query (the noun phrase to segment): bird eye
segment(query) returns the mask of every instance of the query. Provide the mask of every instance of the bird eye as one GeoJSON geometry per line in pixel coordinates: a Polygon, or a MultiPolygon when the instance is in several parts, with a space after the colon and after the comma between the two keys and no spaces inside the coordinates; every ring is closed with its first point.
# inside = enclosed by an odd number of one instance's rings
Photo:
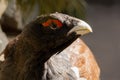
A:
{"type": "Polygon", "coordinates": [[[51,27],[49,28],[54,29],[61,28],[63,26],[61,22],[58,20],[54,19],[50,19],[45,22],[41,24],[45,27],[51,27]]]}
{"type": "Polygon", "coordinates": [[[50,28],[54,30],[58,28],[56,24],[52,23],[50,26],[50,28]]]}

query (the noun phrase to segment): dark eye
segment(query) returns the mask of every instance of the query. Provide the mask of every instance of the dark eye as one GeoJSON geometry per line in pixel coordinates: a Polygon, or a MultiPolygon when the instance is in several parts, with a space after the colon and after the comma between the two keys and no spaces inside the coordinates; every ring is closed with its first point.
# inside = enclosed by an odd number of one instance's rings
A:
{"type": "Polygon", "coordinates": [[[51,29],[56,30],[58,28],[56,24],[52,23],[50,26],[51,29]]]}

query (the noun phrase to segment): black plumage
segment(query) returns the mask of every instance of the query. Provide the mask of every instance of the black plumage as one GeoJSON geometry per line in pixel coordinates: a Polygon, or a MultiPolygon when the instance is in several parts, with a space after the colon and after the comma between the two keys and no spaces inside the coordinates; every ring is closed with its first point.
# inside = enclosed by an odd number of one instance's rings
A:
{"type": "Polygon", "coordinates": [[[83,35],[92,31],[92,30],[88,24],[81,20],[64,14],[58,13],[52,13],[54,14],[44,15],[39,17],[31,22],[27,25],[26,26],[20,35],[17,36],[14,40],[9,43],[3,53],[5,55],[5,59],[0,65],[0,80],[77,80],[76,74],[74,72],[71,68],[71,64],[66,60],[65,59],[60,63],[56,64],[53,66],[48,61],[50,57],[60,52],[68,46],[76,39],[81,35],[83,35]]]}

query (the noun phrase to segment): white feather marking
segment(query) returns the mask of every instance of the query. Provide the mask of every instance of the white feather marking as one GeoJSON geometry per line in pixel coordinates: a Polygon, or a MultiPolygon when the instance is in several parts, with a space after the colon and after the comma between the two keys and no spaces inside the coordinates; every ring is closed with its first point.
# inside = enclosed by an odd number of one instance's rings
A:
{"type": "Polygon", "coordinates": [[[4,58],[4,54],[3,54],[1,55],[0,56],[0,61],[4,61],[5,59],[4,58]]]}
{"type": "Polygon", "coordinates": [[[71,68],[74,72],[76,74],[77,80],[88,80],[85,78],[81,78],[80,76],[79,69],[78,68],[74,66],[75,67],[71,67],[71,68]]]}
{"type": "Polygon", "coordinates": [[[77,79],[79,79],[79,71],[77,67],[71,67],[71,68],[74,72],[76,75],[77,79]]]}

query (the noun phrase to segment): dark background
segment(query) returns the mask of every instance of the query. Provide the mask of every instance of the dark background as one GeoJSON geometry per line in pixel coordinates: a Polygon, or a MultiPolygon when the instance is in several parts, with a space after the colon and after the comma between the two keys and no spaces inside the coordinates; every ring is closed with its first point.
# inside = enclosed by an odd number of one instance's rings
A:
{"type": "Polygon", "coordinates": [[[101,69],[101,80],[120,80],[120,48],[120,16],[120,0],[87,0],[88,3],[87,8],[87,19],[88,23],[92,26],[94,32],[88,35],[83,37],[84,40],[88,45],[94,54],[97,61],[101,69]]]}

